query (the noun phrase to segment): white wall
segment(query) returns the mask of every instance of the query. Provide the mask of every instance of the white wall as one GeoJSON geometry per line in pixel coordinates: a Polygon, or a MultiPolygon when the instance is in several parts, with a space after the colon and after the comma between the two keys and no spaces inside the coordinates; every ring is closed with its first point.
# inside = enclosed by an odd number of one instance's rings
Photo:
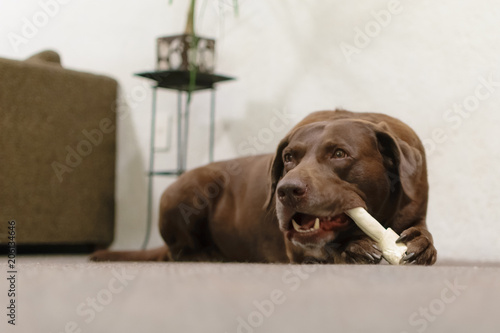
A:
{"type": "MultiPolygon", "coordinates": [[[[248,143],[263,130],[277,111],[292,113],[297,121],[311,111],[341,107],[351,110],[383,112],[401,119],[411,125],[426,143],[431,191],[428,222],[441,258],[489,261],[500,260],[500,191],[496,167],[500,162],[500,153],[497,139],[500,97],[500,5],[497,1],[479,0],[455,1],[362,1],[240,0],[240,16],[234,17],[230,0],[200,0],[198,27],[200,35],[217,38],[217,72],[237,77],[237,81],[219,85],[217,99],[216,159],[231,158],[248,152],[248,143]],[[371,35],[363,37],[361,30],[371,35]]],[[[142,1],[2,0],[0,4],[0,56],[21,60],[47,47],[60,52],[65,67],[108,75],[117,79],[130,108],[119,120],[119,148],[117,196],[118,206],[116,248],[137,248],[143,239],[146,210],[146,178],[144,174],[147,158],[151,98],[148,81],[132,76],[136,72],[153,69],[155,58],[155,38],[183,31],[187,1],[147,0],[142,1]],[[25,21],[35,22],[42,26],[23,43],[14,48],[8,37],[15,33],[22,36],[25,21]],[[43,22],[43,10],[50,11],[47,22],[43,22]]],[[[196,94],[192,109],[192,134],[190,141],[189,167],[194,167],[207,162],[208,93],[196,94]]],[[[175,112],[175,94],[163,93],[160,100],[162,120],[175,112]]],[[[291,122],[264,147],[257,152],[270,151],[291,126],[291,122]]],[[[162,190],[172,180],[159,178],[155,184],[155,208],[162,190]]],[[[162,242],[156,233],[156,213],[152,246],[162,242]]],[[[164,156],[163,165],[173,164],[174,154],[164,156]]]]}

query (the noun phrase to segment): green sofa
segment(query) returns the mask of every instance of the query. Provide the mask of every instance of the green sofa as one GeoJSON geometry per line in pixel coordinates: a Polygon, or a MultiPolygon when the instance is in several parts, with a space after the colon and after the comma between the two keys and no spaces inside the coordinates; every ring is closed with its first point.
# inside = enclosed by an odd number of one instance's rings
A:
{"type": "Polygon", "coordinates": [[[8,244],[8,221],[15,221],[17,247],[34,246],[81,247],[90,250],[107,246],[113,241],[114,227],[114,197],[116,142],[116,115],[117,81],[108,77],[65,69],[61,66],[59,55],[52,51],[44,51],[24,61],[0,59],[0,246],[8,244]]]}

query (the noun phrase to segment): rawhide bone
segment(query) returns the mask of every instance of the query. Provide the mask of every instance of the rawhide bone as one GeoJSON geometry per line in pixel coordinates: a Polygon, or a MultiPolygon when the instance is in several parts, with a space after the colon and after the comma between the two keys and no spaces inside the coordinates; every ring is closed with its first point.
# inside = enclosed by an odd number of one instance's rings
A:
{"type": "Polygon", "coordinates": [[[396,243],[396,241],[400,236],[390,228],[386,229],[362,207],[359,207],[346,211],[347,215],[352,218],[358,227],[373,240],[375,241],[382,252],[382,256],[391,264],[395,265],[399,265],[402,263],[402,259],[405,255],[407,249],[406,245],[400,243],[396,243]]]}

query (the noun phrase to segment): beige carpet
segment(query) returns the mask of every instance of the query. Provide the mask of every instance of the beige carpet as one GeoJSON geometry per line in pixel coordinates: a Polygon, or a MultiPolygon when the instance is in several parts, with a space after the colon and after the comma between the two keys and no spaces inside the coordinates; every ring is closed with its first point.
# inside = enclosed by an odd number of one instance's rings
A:
{"type": "MultiPolygon", "coordinates": [[[[371,266],[319,265],[298,266],[294,265],[152,263],[88,263],[83,256],[20,256],[18,260],[16,288],[16,327],[7,324],[8,282],[3,277],[0,289],[3,310],[1,332],[165,332],[357,332],[500,332],[500,265],[472,265],[452,266],[441,264],[431,267],[397,267],[386,265],[371,266]]],[[[7,275],[7,265],[3,262],[0,269],[7,275]]]]}

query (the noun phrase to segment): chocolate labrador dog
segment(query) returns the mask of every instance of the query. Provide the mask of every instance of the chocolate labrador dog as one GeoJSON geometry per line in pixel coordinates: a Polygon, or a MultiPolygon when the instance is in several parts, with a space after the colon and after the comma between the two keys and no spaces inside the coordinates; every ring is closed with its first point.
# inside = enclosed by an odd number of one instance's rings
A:
{"type": "Polygon", "coordinates": [[[166,245],[158,249],[132,252],[98,251],[92,256],[93,260],[153,260],[198,261],[362,263],[374,264],[381,261],[381,251],[372,240],[365,235],[344,212],[349,209],[361,206],[386,227],[390,227],[400,235],[398,241],[406,244],[408,249],[403,263],[429,265],[436,261],[436,252],[431,235],[426,226],[428,187],[425,155],[422,143],[412,129],[400,121],[386,115],[373,113],[357,113],[338,110],[316,112],[309,115],[291,130],[280,143],[275,154],[255,156],[214,163],[185,173],[163,193],[160,204],[160,232],[166,245]]]}

